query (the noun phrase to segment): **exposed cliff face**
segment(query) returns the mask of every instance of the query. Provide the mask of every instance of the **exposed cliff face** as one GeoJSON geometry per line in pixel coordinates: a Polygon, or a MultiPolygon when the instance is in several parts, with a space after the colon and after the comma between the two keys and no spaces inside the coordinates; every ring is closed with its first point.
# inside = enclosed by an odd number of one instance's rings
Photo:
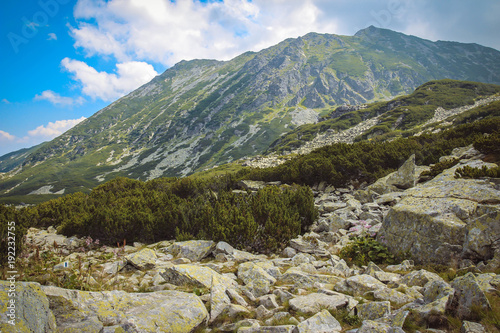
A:
{"type": "Polygon", "coordinates": [[[343,104],[361,104],[410,92],[427,81],[446,77],[479,81],[492,81],[500,70],[500,52],[480,45],[429,41],[386,30],[372,27],[359,31],[354,37],[312,33],[296,39],[289,39],[257,53],[247,52],[229,61],[204,60],[182,61],[140,88],[103,109],[88,119],[27,157],[22,165],[10,175],[4,175],[0,187],[0,195],[23,195],[49,184],[54,185],[54,192],[66,189],[66,193],[83,190],[120,175],[142,179],[150,179],[162,176],[182,176],[198,170],[263,152],[281,135],[301,124],[312,122],[343,104]]]}

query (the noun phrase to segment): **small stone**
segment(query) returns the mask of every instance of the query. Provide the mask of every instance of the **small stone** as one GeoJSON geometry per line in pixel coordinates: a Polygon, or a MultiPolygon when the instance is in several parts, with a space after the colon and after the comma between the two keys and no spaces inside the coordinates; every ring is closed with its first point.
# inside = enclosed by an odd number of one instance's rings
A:
{"type": "Polygon", "coordinates": [[[233,301],[242,306],[247,307],[248,305],[248,304],[242,296],[235,290],[231,288],[226,289],[226,293],[232,301],[233,301]]]}
{"type": "Polygon", "coordinates": [[[462,326],[461,329],[461,333],[486,333],[486,331],[484,327],[481,324],[473,322],[468,321],[464,321],[462,326]]]}
{"type": "Polygon", "coordinates": [[[259,304],[264,306],[268,309],[275,309],[279,307],[278,303],[276,301],[276,295],[272,294],[268,294],[260,297],[258,299],[259,304]]]}
{"type": "Polygon", "coordinates": [[[270,317],[272,314],[272,312],[268,310],[265,306],[261,305],[255,310],[257,319],[264,319],[270,317]]]}
{"type": "Polygon", "coordinates": [[[296,250],[290,247],[286,247],[283,251],[283,257],[287,258],[291,258],[295,256],[297,254],[296,250]]]}

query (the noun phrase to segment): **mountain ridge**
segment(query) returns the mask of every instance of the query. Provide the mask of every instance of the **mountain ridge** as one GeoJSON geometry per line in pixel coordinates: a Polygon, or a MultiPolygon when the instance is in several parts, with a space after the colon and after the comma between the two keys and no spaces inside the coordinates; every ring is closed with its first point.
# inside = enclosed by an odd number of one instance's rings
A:
{"type": "Polygon", "coordinates": [[[500,52],[490,48],[458,43],[452,45],[433,42],[384,29],[370,27],[350,36],[311,33],[301,37],[287,40],[258,52],[246,52],[228,61],[198,59],[178,63],[136,90],[109,105],[59,137],[44,145],[24,160],[21,166],[2,176],[0,195],[16,186],[12,193],[24,195],[52,183],[56,192],[66,188],[68,193],[80,190],[87,191],[101,182],[121,175],[138,179],[151,179],[164,176],[182,176],[244,157],[262,153],[279,137],[300,125],[315,122],[338,106],[345,104],[360,104],[387,99],[409,92],[429,80],[451,76],[459,79],[484,80],[500,70],[500,52]]]}

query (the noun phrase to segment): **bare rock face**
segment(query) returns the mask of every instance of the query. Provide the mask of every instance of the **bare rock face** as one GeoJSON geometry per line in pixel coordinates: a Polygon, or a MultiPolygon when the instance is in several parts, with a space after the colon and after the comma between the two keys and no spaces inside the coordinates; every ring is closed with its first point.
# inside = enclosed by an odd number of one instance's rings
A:
{"type": "Polygon", "coordinates": [[[56,327],[56,321],[53,313],[49,308],[49,300],[40,287],[40,284],[32,282],[20,282],[13,285],[8,281],[0,281],[0,330],[3,332],[34,332],[38,333],[53,332],[56,327]],[[16,294],[15,298],[8,298],[8,294],[16,294]],[[14,299],[16,303],[13,304],[8,301],[14,299]],[[15,325],[11,325],[9,321],[15,322],[15,325]]]}
{"type": "Polygon", "coordinates": [[[482,179],[455,179],[454,175],[457,168],[466,165],[473,167],[493,167],[497,165],[476,160],[470,160],[447,170],[430,181],[407,190],[402,195],[401,201],[392,207],[384,219],[382,228],[378,235],[378,240],[387,245],[392,252],[401,254],[408,251],[419,263],[434,263],[457,266],[462,259],[471,259],[476,261],[492,259],[499,246],[496,240],[500,238],[500,229],[498,222],[500,215],[500,192],[494,184],[482,179]]]}
{"type": "Polygon", "coordinates": [[[59,331],[71,331],[76,330],[86,332],[100,332],[104,326],[115,326],[125,332],[188,332],[195,328],[208,318],[208,313],[203,303],[196,295],[175,291],[164,291],[149,293],[128,293],[121,291],[88,292],[43,286],[42,290],[47,295],[51,309],[57,318],[57,327],[59,331]]]}

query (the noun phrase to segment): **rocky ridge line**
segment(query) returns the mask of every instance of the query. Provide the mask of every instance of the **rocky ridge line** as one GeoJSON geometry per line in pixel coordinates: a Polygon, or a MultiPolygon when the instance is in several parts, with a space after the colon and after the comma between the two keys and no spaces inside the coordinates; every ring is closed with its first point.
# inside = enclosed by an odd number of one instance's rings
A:
{"type": "MultiPolygon", "coordinates": [[[[261,168],[273,167],[281,164],[292,158],[296,155],[304,155],[309,153],[316,149],[329,145],[337,143],[353,143],[355,138],[361,135],[374,126],[377,125],[382,115],[365,120],[354,126],[343,131],[336,132],[332,130],[317,134],[313,140],[307,142],[300,147],[293,150],[285,155],[272,154],[255,156],[241,162],[246,166],[261,168]]],[[[449,117],[455,116],[472,109],[496,101],[500,101],[500,95],[495,95],[477,101],[473,104],[447,110],[441,107],[437,108],[432,119],[421,125],[422,128],[433,123],[437,123],[445,120],[449,117]]],[[[419,136],[424,133],[423,130],[415,135],[419,136]]]]}

